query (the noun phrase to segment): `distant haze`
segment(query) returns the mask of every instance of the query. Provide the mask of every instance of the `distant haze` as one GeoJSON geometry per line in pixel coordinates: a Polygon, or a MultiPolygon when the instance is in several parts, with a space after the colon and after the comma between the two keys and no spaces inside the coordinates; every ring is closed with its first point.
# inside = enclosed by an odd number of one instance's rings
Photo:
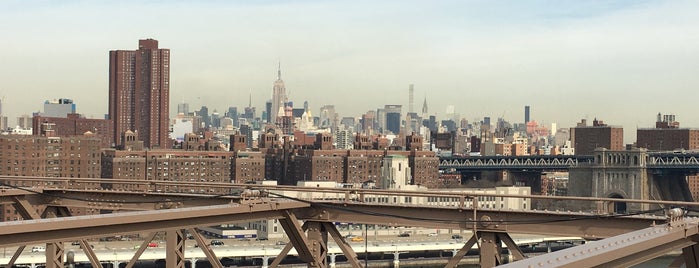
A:
{"type": "Polygon", "coordinates": [[[453,105],[456,112],[470,121],[489,115],[494,120],[503,115],[509,122],[524,122],[524,105],[531,105],[531,119],[548,125],[555,121],[559,127],[570,127],[582,118],[599,118],[612,125],[623,125],[627,143],[635,142],[635,127],[653,127],[657,112],[676,114],[683,127],[699,127],[699,114],[695,109],[699,83],[699,1],[222,1],[11,1],[0,1],[0,97],[6,97],[2,109],[13,125],[18,115],[40,111],[46,99],[69,98],[75,101],[78,112],[99,119],[107,112],[108,72],[108,50],[137,49],[138,39],[151,38],[159,40],[161,48],[171,48],[171,110],[174,115],[178,102],[186,101],[194,111],[205,105],[222,113],[230,106],[246,107],[250,91],[259,116],[271,94],[279,60],[289,96],[298,107],[307,100],[315,114],[322,105],[334,104],[340,116],[357,116],[388,104],[402,104],[407,113],[409,84],[415,84],[415,110],[419,112],[426,95],[430,111],[443,119],[447,105],[453,105]]]}

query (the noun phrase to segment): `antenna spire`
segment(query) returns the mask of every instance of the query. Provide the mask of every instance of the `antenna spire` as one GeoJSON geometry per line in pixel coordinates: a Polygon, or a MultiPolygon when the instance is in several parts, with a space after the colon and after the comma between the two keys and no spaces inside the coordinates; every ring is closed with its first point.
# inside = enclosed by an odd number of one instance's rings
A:
{"type": "Polygon", "coordinates": [[[278,80],[281,80],[281,68],[280,61],[278,61],[278,80]]]}

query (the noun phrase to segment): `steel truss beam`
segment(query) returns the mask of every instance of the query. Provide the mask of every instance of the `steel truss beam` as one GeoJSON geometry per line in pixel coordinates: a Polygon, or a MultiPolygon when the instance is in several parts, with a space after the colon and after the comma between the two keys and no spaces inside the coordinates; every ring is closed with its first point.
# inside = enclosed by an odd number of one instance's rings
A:
{"type": "Polygon", "coordinates": [[[85,239],[79,241],[81,247],[88,258],[93,268],[102,268],[102,264],[101,263],[94,252],[94,251],[91,246],[85,239]]]}
{"type": "Polygon", "coordinates": [[[62,242],[56,242],[54,243],[48,243],[46,246],[46,268],[63,268],[64,262],[63,264],[64,247],[62,242]]]}
{"type": "MultiPolygon", "coordinates": [[[[323,251],[318,247],[320,242],[318,237],[315,236],[307,238],[302,229],[296,216],[288,211],[282,211],[284,218],[279,220],[280,224],[290,238],[290,242],[296,250],[300,259],[307,263],[309,267],[323,267],[324,261],[321,257],[324,257],[327,251],[323,251]],[[308,240],[312,239],[313,244],[308,240]]],[[[319,230],[310,230],[311,226],[307,226],[310,232],[321,231],[319,230]]],[[[327,243],[327,236],[325,240],[327,243]]]]}
{"type": "Polygon", "coordinates": [[[501,256],[502,249],[501,242],[505,243],[515,260],[520,260],[524,259],[524,255],[518,246],[514,242],[512,238],[507,233],[489,232],[478,231],[469,239],[459,251],[455,253],[445,267],[450,268],[456,267],[460,261],[479,240],[480,267],[492,267],[503,264],[502,254],[501,256]]]}
{"type": "MultiPolygon", "coordinates": [[[[293,243],[287,243],[283,249],[282,249],[278,255],[269,266],[269,268],[277,268],[280,263],[288,254],[293,247],[293,243]]],[[[307,222],[305,222],[301,227],[301,229],[305,232],[307,229],[307,222]]]]}
{"type": "Polygon", "coordinates": [[[394,226],[408,226],[447,229],[458,229],[465,230],[474,229],[474,224],[478,224],[476,230],[487,231],[501,233],[536,234],[556,236],[572,236],[590,239],[597,239],[610,237],[646,228],[655,222],[659,218],[629,217],[607,217],[598,215],[566,212],[522,211],[503,211],[478,209],[474,220],[474,210],[469,208],[447,207],[418,207],[407,205],[403,206],[396,204],[389,206],[379,204],[345,203],[325,203],[313,203],[313,209],[298,210],[294,212],[299,219],[313,221],[336,222],[348,222],[394,226]]]}
{"type": "Polygon", "coordinates": [[[341,235],[334,224],[326,222],[323,222],[322,224],[325,230],[333,239],[341,250],[348,261],[353,268],[362,268],[363,266],[359,261],[358,257],[356,253],[349,244],[341,235]]]}
{"type": "Polygon", "coordinates": [[[22,245],[17,248],[17,249],[8,263],[5,267],[13,267],[14,264],[26,247],[25,245],[22,245]]]}
{"type": "Polygon", "coordinates": [[[185,268],[185,258],[184,254],[185,242],[186,238],[183,233],[182,229],[166,230],[166,266],[173,268],[185,268]]]}
{"type": "Polygon", "coordinates": [[[218,258],[215,253],[210,246],[210,244],[206,242],[205,238],[199,233],[198,229],[194,228],[189,228],[191,229],[186,230],[192,235],[196,242],[198,246],[202,251],[206,255],[209,262],[214,268],[223,268],[223,266],[218,258]]]}
{"type": "Polygon", "coordinates": [[[8,222],[0,227],[0,246],[8,246],[47,242],[56,242],[101,237],[118,234],[142,232],[154,232],[176,228],[188,228],[266,218],[270,219],[283,217],[280,213],[285,210],[306,207],[310,205],[300,202],[286,201],[282,202],[261,203],[238,205],[224,205],[195,208],[172,209],[142,212],[131,212],[86,216],[79,216],[46,220],[44,219],[32,221],[8,222]]]}
{"type": "MultiPolygon", "coordinates": [[[[305,232],[309,230],[309,226],[317,223],[321,225],[322,231],[326,233],[326,240],[328,234],[330,235],[342,251],[350,265],[354,268],[362,268],[363,266],[359,261],[356,253],[342,236],[333,224],[326,222],[314,222],[306,221],[301,227],[301,231],[305,232]]],[[[280,263],[287,255],[293,246],[293,243],[288,243],[282,250],[269,266],[269,268],[276,268],[280,263]]],[[[327,252],[327,241],[325,241],[325,247],[327,252]]]]}
{"type": "Polygon", "coordinates": [[[133,267],[140,257],[145,251],[147,249],[148,245],[153,239],[157,234],[159,232],[153,232],[148,235],[148,236],[144,238],[144,240],[141,245],[132,257],[132,259],[127,264],[125,268],[133,268],[133,267]]]}
{"type": "Polygon", "coordinates": [[[686,218],[681,225],[660,225],[639,230],[574,247],[504,265],[501,267],[628,267],[657,257],[678,249],[683,249],[685,260],[689,260],[688,267],[693,267],[691,261],[697,258],[693,248],[697,244],[699,220],[686,218]]]}

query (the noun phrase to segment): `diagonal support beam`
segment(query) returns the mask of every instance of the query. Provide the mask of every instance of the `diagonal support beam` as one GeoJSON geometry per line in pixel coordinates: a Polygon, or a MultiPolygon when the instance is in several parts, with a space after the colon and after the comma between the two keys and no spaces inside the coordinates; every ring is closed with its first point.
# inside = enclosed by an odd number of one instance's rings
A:
{"type": "Polygon", "coordinates": [[[279,254],[273,261],[269,266],[269,268],[277,268],[280,263],[288,254],[293,247],[294,246],[290,243],[287,243],[283,249],[281,250],[279,254]]]}
{"type": "Polygon", "coordinates": [[[125,268],[133,268],[133,267],[143,253],[147,248],[149,243],[153,240],[157,233],[158,232],[154,232],[145,237],[144,240],[141,245],[138,249],[134,254],[134,255],[127,265],[126,264],[125,268]]]}
{"type": "Polygon", "coordinates": [[[309,247],[308,239],[306,237],[295,215],[286,210],[281,213],[285,217],[279,221],[286,233],[290,238],[290,240],[297,252],[300,259],[311,265],[322,263],[316,256],[309,247]]]}
{"type": "Polygon", "coordinates": [[[166,231],[166,263],[167,267],[178,268],[185,268],[185,259],[184,252],[185,244],[184,242],[186,239],[181,229],[172,229],[166,231]]]}
{"type": "Polygon", "coordinates": [[[476,234],[473,234],[471,237],[458,252],[454,254],[447,264],[446,263],[445,268],[452,268],[456,267],[461,260],[475,244],[476,243],[478,239],[476,234]]]}
{"type": "Polygon", "coordinates": [[[224,268],[220,261],[215,254],[215,253],[210,246],[196,228],[192,228],[187,230],[191,234],[195,240],[198,246],[206,256],[210,264],[215,268],[224,268]]]}
{"type": "MultiPolygon", "coordinates": [[[[281,250],[279,254],[273,261],[269,266],[269,268],[277,268],[280,263],[288,254],[293,247],[293,243],[287,243],[283,249],[281,250]]],[[[307,227],[308,223],[306,222],[305,221],[301,228],[304,231],[306,231],[308,226],[307,227]]]]}
{"type": "Polygon", "coordinates": [[[324,229],[328,232],[333,239],[340,248],[350,264],[354,268],[362,268],[363,266],[359,261],[358,257],[356,253],[352,248],[348,242],[344,239],[336,228],[335,225],[324,221],[323,225],[324,229]]]}
{"type": "Polygon", "coordinates": [[[93,250],[91,246],[87,241],[88,240],[80,240],[79,242],[81,247],[88,258],[90,262],[92,267],[98,268],[102,268],[103,267],[93,250]]]}
{"type": "Polygon", "coordinates": [[[25,197],[21,196],[15,196],[11,197],[13,201],[13,206],[17,212],[21,215],[23,219],[27,220],[36,219],[40,219],[41,217],[36,211],[36,210],[33,205],[31,205],[27,199],[25,197]]]}
{"type": "Polygon", "coordinates": [[[19,246],[8,263],[5,267],[13,267],[14,264],[26,247],[25,245],[21,245],[23,246],[19,246]]]}
{"type": "Polygon", "coordinates": [[[514,261],[523,260],[525,257],[523,253],[519,247],[507,233],[498,233],[495,235],[499,238],[498,239],[505,243],[506,246],[513,256],[514,261]]]}

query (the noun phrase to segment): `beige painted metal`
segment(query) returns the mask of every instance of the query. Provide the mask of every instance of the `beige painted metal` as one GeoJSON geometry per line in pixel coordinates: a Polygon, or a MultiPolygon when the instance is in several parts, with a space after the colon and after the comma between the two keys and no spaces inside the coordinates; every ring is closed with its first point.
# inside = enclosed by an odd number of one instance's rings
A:
{"type": "Polygon", "coordinates": [[[88,242],[87,240],[80,240],[79,242],[82,249],[88,258],[92,266],[93,267],[98,268],[102,268],[102,265],[94,252],[94,251],[91,246],[88,242]]]}
{"type": "Polygon", "coordinates": [[[153,232],[146,236],[138,249],[134,254],[129,262],[130,263],[127,263],[125,268],[133,268],[133,267],[136,263],[140,257],[145,251],[147,249],[148,245],[154,238],[157,234],[159,232],[153,232]]]}
{"type": "MultiPolygon", "coordinates": [[[[687,248],[697,244],[699,229],[699,220],[692,218],[687,218],[682,220],[663,225],[655,226],[588,243],[578,246],[523,260],[502,266],[503,267],[623,267],[628,267],[663,255],[674,250],[687,248]]],[[[696,252],[686,252],[685,259],[696,259],[696,252]]],[[[688,268],[693,265],[689,262],[688,268]]]]}
{"type": "Polygon", "coordinates": [[[501,244],[495,233],[489,232],[480,232],[476,234],[478,234],[480,242],[479,244],[480,254],[480,267],[487,268],[494,267],[498,265],[502,264],[501,251],[501,244]]]}
{"type": "Polygon", "coordinates": [[[253,204],[237,205],[223,205],[193,208],[173,209],[137,212],[130,212],[89,216],[81,216],[62,218],[34,220],[30,221],[7,222],[0,227],[0,246],[22,245],[32,243],[65,241],[101,237],[112,235],[142,232],[155,232],[172,228],[189,228],[213,225],[257,219],[272,218],[282,218],[281,212],[291,209],[309,207],[305,202],[265,202],[253,204]]]}
{"type": "Polygon", "coordinates": [[[62,242],[57,242],[53,243],[46,243],[46,259],[45,268],[63,268],[64,247],[62,242]]]}
{"type": "Polygon", "coordinates": [[[269,266],[269,268],[277,268],[280,263],[288,254],[293,247],[292,243],[287,243],[284,247],[280,252],[279,254],[273,261],[269,266]]]}
{"type": "Polygon", "coordinates": [[[26,247],[25,245],[21,245],[23,246],[19,246],[8,263],[5,267],[12,267],[16,261],[19,257],[26,247]]]}
{"type": "MultiPolygon", "coordinates": [[[[287,243],[283,249],[282,249],[278,255],[269,266],[271,268],[276,268],[280,263],[288,254],[293,247],[293,243],[287,243]]],[[[304,222],[304,223],[301,227],[301,229],[305,232],[307,229],[308,222],[304,222]]]]}
{"type": "Polygon", "coordinates": [[[308,222],[308,227],[306,231],[309,248],[315,262],[308,263],[308,267],[328,267],[327,260],[327,256],[328,250],[327,245],[328,237],[328,233],[321,222],[308,222]]]}
{"type": "Polygon", "coordinates": [[[282,214],[285,217],[279,220],[280,224],[285,231],[298,254],[299,258],[309,264],[309,267],[315,267],[322,263],[318,258],[311,248],[309,238],[308,240],[306,236],[295,215],[287,211],[283,211],[282,214]]]}
{"type": "Polygon", "coordinates": [[[324,229],[333,239],[338,246],[342,251],[344,255],[347,259],[350,265],[354,268],[362,268],[363,266],[359,261],[358,257],[356,253],[352,248],[350,244],[341,235],[333,223],[323,222],[322,224],[324,229]]]}
{"type": "Polygon", "coordinates": [[[455,253],[446,265],[445,268],[453,268],[457,266],[460,261],[468,252],[474,245],[477,242],[478,238],[475,234],[471,236],[471,237],[458,252],[455,253]]]}
{"type": "Polygon", "coordinates": [[[391,226],[408,226],[447,229],[459,229],[463,230],[474,229],[475,224],[478,231],[500,232],[560,236],[574,236],[589,239],[597,239],[609,237],[645,228],[656,222],[664,221],[664,218],[643,216],[621,217],[599,215],[588,213],[530,211],[515,211],[479,210],[475,211],[476,216],[474,220],[474,210],[450,207],[422,207],[399,205],[386,205],[353,203],[331,205],[325,204],[313,204],[314,209],[296,210],[295,213],[299,219],[305,220],[333,222],[347,222],[384,225],[391,226]]]}
{"type": "Polygon", "coordinates": [[[185,258],[184,254],[185,242],[186,238],[183,233],[182,229],[171,229],[166,231],[166,266],[170,268],[185,268],[185,258]]]}
{"type": "Polygon", "coordinates": [[[205,238],[199,233],[198,229],[194,228],[188,229],[189,234],[191,234],[195,240],[197,244],[199,249],[206,255],[209,262],[214,268],[223,268],[223,266],[213,250],[211,249],[210,244],[206,242],[205,238]]]}
{"type": "Polygon", "coordinates": [[[512,255],[513,256],[513,260],[516,261],[525,259],[525,257],[523,253],[519,247],[509,235],[510,234],[504,233],[496,233],[496,234],[499,238],[505,244],[512,255]]]}

